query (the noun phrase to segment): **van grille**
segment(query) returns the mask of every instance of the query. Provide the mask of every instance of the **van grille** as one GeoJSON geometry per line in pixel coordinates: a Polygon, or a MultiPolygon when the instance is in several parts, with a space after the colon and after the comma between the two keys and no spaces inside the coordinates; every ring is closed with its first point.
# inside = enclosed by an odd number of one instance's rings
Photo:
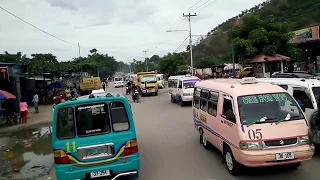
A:
{"type": "Polygon", "coordinates": [[[265,145],[268,147],[273,147],[282,146],[293,145],[297,143],[297,138],[292,138],[290,139],[276,140],[268,141],[264,141],[265,145]]]}

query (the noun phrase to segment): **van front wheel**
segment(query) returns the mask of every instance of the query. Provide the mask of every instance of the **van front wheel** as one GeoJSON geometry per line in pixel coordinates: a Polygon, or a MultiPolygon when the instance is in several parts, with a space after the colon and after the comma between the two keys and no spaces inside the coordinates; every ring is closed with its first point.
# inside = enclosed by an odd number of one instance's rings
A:
{"type": "Polygon", "coordinates": [[[230,148],[229,147],[225,147],[224,150],[224,159],[227,169],[230,174],[235,176],[238,175],[239,175],[240,171],[240,164],[235,160],[232,152],[230,148]]]}

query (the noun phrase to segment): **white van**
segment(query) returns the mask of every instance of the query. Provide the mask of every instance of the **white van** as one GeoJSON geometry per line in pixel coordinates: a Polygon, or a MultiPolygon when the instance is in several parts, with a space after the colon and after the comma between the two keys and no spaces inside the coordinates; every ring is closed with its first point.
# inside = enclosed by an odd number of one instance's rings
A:
{"type": "Polygon", "coordinates": [[[156,75],[157,79],[158,89],[160,89],[164,88],[165,84],[164,77],[163,79],[163,74],[158,74],[156,75]]]}
{"type": "Polygon", "coordinates": [[[200,81],[200,79],[198,77],[189,75],[182,75],[180,76],[173,76],[169,77],[168,82],[168,91],[169,95],[171,98],[171,102],[174,103],[178,102],[181,106],[184,106],[186,102],[192,102],[194,89],[194,86],[196,82],[200,81]]]}
{"type": "Polygon", "coordinates": [[[120,87],[124,87],[124,78],[122,77],[114,77],[114,86],[115,88],[120,87]]]}
{"type": "Polygon", "coordinates": [[[306,110],[305,114],[308,120],[310,120],[311,115],[318,109],[317,104],[318,98],[319,100],[320,90],[320,81],[315,79],[292,78],[258,78],[257,80],[261,82],[267,82],[275,84],[285,89],[286,90],[296,99],[299,104],[303,104],[304,105],[306,110]]]}

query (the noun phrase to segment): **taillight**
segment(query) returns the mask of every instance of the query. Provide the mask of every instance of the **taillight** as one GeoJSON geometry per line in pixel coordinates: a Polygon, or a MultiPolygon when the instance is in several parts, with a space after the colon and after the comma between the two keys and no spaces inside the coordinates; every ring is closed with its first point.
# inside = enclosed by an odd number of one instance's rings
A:
{"type": "Polygon", "coordinates": [[[137,140],[132,140],[128,142],[127,143],[124,149],[124,155],[127,156],[134,154],[138,152],[138,147],[137,140]]]}
{"type": "Polygon", "coordinates": [[[70,164],[70,160],[67,154],[63,151],[57,150],[59,151],[54,151],[54,160],[55,164],[70,164]]]}

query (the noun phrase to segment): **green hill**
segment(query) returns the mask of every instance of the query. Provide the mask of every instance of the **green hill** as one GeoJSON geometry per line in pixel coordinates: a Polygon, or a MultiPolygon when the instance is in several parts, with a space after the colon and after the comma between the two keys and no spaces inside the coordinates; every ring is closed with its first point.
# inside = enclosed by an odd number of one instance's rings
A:
{"type": "Polygon", "coordinates": [[[237,16],[230,19],[219,25],[207,33],[207,38],[201,40],[199,44],[195,45],[193,52],[195,61],[196,60],[202,57],[214,56],[219,57],[227,61],[231,59],[231,44],[227,32],[240,21],[242,17],[250,13],[261,16],[260,17],[262,21],[269,15],[274,15],[278,21],[283,22],[287,22],[289,26],[292,31],[309,27],[315,25],[320,25],[320,0],[269,0],[265,2],[257,5],[251,9],[242,11],[242,13],[237,16]]]}

